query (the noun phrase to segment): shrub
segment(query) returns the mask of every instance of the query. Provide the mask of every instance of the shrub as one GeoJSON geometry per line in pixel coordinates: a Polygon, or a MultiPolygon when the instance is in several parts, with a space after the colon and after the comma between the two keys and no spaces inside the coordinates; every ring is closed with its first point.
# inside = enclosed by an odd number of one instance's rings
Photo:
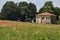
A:
{"type": "Polygon", "coordinates": [[[60,24],[60,20],[59,21],[58,19],[57,24],[60,24]]]}
{"type": "Polygon", "coordinates": [[[28,17],[25,21],[27,22],[31,22],[32,20],[29,18],[28,17]]]}

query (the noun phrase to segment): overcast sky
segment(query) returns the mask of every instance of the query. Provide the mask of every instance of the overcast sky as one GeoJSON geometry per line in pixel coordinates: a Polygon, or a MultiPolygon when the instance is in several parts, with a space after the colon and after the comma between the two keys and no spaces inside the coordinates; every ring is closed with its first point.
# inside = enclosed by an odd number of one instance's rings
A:
{"type": "Polygon", "coordinates": [[[0,0],[0,12],[4,4],[8,1],[14,1],[15,3],[25,1],[29,3],[31,2],[35,4],[37,8],[38,11],[42,6],[43,6],[46,1],[52,1],[55,7],[60,7],[60,0],[0,0]]]}

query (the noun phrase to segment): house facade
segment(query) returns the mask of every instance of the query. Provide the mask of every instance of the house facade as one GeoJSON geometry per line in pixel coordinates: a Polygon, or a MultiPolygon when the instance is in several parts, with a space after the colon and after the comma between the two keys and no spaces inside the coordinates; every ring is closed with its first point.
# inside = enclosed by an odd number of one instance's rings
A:
{"type": "Polygon", "coordinates": [[[48,12],[44,12],[44,13],[37,14],[36,17],[36,23],[48,24],[56,24],[56,15],[52,14],[48,12]]]}

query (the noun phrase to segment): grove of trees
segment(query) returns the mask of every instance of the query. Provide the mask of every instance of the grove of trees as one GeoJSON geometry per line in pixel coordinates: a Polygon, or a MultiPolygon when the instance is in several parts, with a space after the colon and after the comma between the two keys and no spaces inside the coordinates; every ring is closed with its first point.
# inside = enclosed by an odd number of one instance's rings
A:
{"type": "Polygon", "coordinates": [[[2,13],[1,12],[2,16],[2,19],[7,20],[16,20],[25,21],[29,21],[34,20],[37,9],[35,4],[31,3],[23,2],[15,3],[12,1],[7,1],[3,6],[2,11],[1,9],[2,13]]]}
{"type": "Polygon", "coordinates": [[[30,3],[24,2],[15,3],[12,1],[7,1],[3,6],[0,13],[0,19],[7,20],[14,20],[27,21],[31,22],[33,19],[35,22],[35,15],[39,13],[46,12],[55,13],[53,14],[57,15],[57,20],[59,20],[60,10],[60,8],[56,7],[55,8],[52,1],[49,1],[45,2],[44,6],[37,12],[37,9],[35,4],[34,3],[30,3]]]}

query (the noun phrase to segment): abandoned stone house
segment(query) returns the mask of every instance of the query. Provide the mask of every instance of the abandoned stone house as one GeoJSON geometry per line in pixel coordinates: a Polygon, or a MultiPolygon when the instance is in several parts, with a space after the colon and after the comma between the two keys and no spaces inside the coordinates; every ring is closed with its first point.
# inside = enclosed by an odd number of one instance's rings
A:
{"type": "Polygon", "coordinates": [[[37,14],[36,17],[36,23],[48,24],[55,24],[56,22],[56,15],[54,14],[52,14],[48,12],[44,12],[44,13],[37,14]]]}

